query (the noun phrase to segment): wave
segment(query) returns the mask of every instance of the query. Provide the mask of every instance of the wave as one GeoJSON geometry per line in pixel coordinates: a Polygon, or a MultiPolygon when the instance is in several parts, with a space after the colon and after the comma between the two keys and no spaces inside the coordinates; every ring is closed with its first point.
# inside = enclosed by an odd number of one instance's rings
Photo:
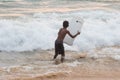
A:
{"type": "Polygon", "coordinates": [[[80,17],[84,19],[84,24],[82,30],[81,35],[76,38],[73,46],[69,46],[65,45],[66,49],[71,50],[87,51],[88,50],[99,47],[112,46],[120,46],[120,37],[119,39],[120,31],[119,33],[120,27],[120,17],[119,19],[120,15],[119,12],[113,12],[98,10],[90,10],[86,11],[78,11],[59,13],[55,12],[47,13],[36,13],[31,17],[23,17],[12,20],[2,19],[0,21],[0,50],[5,51],[31,51],[35,49],[44,49],[42,50],[50,49],[54,48],[54,42],[57,36],[58,29],[62,27],[62,22],[65,20],[69,20],[77,16],[78,17],[80,17]]]}

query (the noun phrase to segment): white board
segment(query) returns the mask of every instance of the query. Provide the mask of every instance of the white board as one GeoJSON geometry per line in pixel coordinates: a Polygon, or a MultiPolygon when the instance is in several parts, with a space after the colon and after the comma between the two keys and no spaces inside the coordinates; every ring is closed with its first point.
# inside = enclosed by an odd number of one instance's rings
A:
{"type": "MultiPolygon", "coordinates": [[[[81,29],[84,21],[82,20],[84,19],[78,18],[74,18],[70,20],[69,23],[69,27],[66,29],[70,31],[69,32],[73,35],[75,35],[78,31],[81,32],[81,29]]],[[[71,46],[71,44],[72,46],[75,38],[72,38],[67,34],[65,37],[63,42],[71,46]]]]}

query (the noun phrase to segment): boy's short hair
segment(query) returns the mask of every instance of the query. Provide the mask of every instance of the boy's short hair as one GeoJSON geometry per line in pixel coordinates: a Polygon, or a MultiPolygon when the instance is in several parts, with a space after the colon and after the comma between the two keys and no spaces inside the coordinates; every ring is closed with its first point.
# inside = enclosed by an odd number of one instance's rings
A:
{"type": "Polygon", "coordinates": [[[64,21],[63,23],[63,27],[66,28],[69,26],[69,22],[68,21],[64,21]]]}

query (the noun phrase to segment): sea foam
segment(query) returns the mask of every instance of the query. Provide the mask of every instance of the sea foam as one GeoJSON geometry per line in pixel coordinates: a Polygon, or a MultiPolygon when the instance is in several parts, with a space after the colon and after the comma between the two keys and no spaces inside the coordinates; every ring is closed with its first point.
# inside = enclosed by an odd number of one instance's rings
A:
{"type": "Polygon", "coordinates": [[[77,11],[71,12],[57,13],[53,12],[45,13],[35,13],[33,16],[29,17],[23,17],[11,20],[9,19],[1,19],[0,22],[0,50],[5,51],[31,51],[37,49],[45,49],[43,50],[49,49],[53,49],[54,47],[54,42],[57,37],[57,34],[59,30],[62,26],[62,22],[65,20],[69,20],[68,21],[75,17],[81,17],[84,21],[84,25],[83,25],[81,34],[75,39],[73,46],[64,45],[67,50],[71,50],[86,51],[95,48],[99,47],[114,46],[120,46],[120,37],[119,39],[120,34],[119,29],[120,31],[120,16],[119,12],[112,12],[100,10],[91,10],[89,11],[77,11]]]}

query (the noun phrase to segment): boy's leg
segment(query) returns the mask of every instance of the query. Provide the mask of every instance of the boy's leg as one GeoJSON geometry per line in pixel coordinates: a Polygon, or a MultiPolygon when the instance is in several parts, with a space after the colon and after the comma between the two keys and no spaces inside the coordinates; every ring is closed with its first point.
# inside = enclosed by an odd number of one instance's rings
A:
{"type": "Polygon", "coordinates": [[[56,58],[58,55],[58,45],[56,40],[55,43],[55,54],[53,58],[53,59],[57,59],[56,58]]]}
{"type": "Polygon", "coordinates": [[[61,56],[61,62],[64,62],[64,57],[66,56],[61,56]]]}
{"type": "Polygon", "coordinates": [[[56,51],[53,59],[57,59],[55,58],[59,55],[58,54],[56,51]]]}
{"type": "Polygon", "coordinates": [[[64,48],[61,55],[61,62],[63,62],[65,57],[64,48]]]}
{"type": "Polygon", "coordinates": [[[57,59],[56,58],[58,55],[59,54],[56,48],[55,49],[55,54],[53,59],[57,59]]]}

